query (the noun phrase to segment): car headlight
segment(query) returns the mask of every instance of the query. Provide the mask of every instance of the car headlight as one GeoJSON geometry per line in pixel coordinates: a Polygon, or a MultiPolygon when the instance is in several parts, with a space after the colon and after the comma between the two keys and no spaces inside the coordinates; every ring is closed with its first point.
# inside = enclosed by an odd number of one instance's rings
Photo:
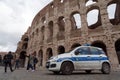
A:
{"type": "Polygon", "coordinates": [[[55,59],[53,59],[49,61],[53,62],[57,62],[57,60],[55,59]]]}

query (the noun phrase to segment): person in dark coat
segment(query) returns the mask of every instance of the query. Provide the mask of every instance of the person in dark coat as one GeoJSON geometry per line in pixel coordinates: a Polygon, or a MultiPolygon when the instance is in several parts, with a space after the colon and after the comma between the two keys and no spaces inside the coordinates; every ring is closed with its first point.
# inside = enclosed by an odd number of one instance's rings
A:
{"type": "Polygon", "coordinates": [[[36,70],[36,65],[38,62],[38,60],[36,56],[34,56],[34,62],[33,60],[34,64],[33,66],[34,70],[36,70]]]}
{"type": "Polygon", "coordinates": [[[31,67],[33,73],[34,69],[34,66],[33,68],[34,63],[34,59],[33,55],[29,54],[31,55],[27,56],[28,58],[27,68],[28,72],[31,67]]]}
{"type": "Polygon", "coordinates": [[[3,59],[4,60],[5,72],[7,72],[7,68],[8,64],[11,71],[12,72],[13,72],[12,65],[11,60],[12,62],[13,57],[12,53],[10,52],[12,51],[8,52],[9,53],[5,55],[3,59]]]}

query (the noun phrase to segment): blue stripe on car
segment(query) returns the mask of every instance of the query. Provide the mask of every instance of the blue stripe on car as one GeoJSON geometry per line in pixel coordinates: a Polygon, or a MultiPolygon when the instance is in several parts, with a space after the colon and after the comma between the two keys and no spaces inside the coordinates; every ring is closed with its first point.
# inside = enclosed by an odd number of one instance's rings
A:
{"type": "Polygon", "coordinates": [[[92,57],[88,58],[84,57],[74,57],[70,58],[68,57],[66,58],[61,58],[56,61],[59,62],[60,62],[67,59],[67,60],[76,61],[95,61],[104,60],[108,60],[108,58],[106,57],[100,57],[102,58],[98,57],[92,57]]]}

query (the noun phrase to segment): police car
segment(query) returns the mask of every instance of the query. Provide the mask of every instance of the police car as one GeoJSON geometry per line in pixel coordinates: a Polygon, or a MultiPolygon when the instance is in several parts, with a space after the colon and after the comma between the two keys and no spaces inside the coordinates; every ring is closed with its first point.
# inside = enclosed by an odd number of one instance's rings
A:
{"type": "Polygon", "coordinates": [[[99,70],[103,73],[105,74],[109,74],[110,72],[110,66],[111,68],[110,63],[108,57],[106,56],[104,51],[101,48],[89,46],[80,46],[76,48],[68,53],[61,54],[50,58],[46,63],[46,68],[50,71],[51,71],[56,74],[63,73],[61,74],[66,74],[66,75],[70,74],[74,71],[84,70],[85,71],[88,73],[92,73],[90,72],[94,70],[99,70]]]}

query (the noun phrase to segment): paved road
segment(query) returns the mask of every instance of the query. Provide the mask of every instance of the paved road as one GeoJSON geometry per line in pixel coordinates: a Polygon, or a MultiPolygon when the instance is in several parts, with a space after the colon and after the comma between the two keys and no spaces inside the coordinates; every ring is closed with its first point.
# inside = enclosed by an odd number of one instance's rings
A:
{"type": "Polygon", "coordinates": [[[2,67],[0,67],[0,80],[120,80],[120,71],[115,71],[110,73],[112,74],[106,75],[99,72],[94,72],[90,74],[86,74],[85,72],[75,72],[71,75],[55,75],[51,72],[48,71],[44,69],[38,69],[37,71],[33,72],[29,71],[31,72],[28,72],[24,69],[26,68],[24,68],[17,70],[13,71],[15,72],[10,72],[8,68],[8,72],[6,73],[4,73],[4,68],[2,67]]]}

